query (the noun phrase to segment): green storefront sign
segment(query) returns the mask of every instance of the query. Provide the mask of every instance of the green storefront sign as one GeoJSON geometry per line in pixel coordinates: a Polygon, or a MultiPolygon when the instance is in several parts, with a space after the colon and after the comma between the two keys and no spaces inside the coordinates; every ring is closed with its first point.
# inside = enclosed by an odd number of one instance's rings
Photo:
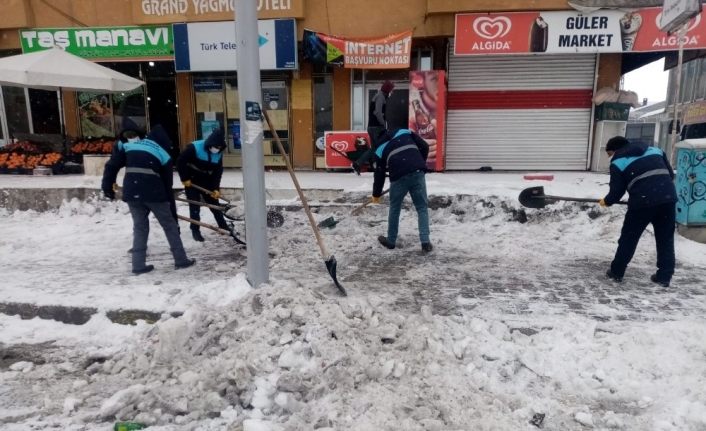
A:
{"type": "Polygon", "coordinates": [[[37,52],[57,46],[63,48],[68,52],[87,59],[133,59],[163,57],[174,57],[172,25],[156,25],[154,26],[139,26],[92,28],[70,28],[32,29],[20,30],[20,36],[23,53],[37,52]]]}

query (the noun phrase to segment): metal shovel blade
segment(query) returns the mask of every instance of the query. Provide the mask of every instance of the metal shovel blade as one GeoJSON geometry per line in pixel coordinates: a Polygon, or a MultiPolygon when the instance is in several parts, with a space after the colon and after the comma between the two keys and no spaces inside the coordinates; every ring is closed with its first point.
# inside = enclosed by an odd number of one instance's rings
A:
{"type": "Polygon", "coordinates": [[[544,208],[547,204],[547,200],[545,195],[543,186],[537,186],[524,189],[520,194],[518,199],[521,204],[525,207],[532,208],[544,208]]]}
{"type": "Polygon", "coordinates": [[[336,270],[337,264],[335,256],[331,255],[329,259],[325,261],[326,267],[336,286],[339,290],[343,296],[347,296],[347,293],[345,289],[338,281],[336,275],[336,270]]]}
{"type": "Polygon", "coordinates": [[[332,216],[320,221],[317,226],[320,228],[333,228],[340,222],[337,220],[332,216]]]}

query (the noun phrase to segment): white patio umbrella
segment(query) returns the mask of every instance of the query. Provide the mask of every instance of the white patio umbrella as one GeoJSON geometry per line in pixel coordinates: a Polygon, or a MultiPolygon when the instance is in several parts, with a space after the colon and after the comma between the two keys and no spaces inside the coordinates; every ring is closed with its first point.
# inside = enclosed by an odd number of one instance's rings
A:
{"type": "Polygon", "coordinates": [[[132,90],[144,84],[139,80],[66,52],[58,47],[43,51],[7,57],[0,59],[0,84],[5,85],[27,87],[48,90],[58,90],[63,89],[70,90],[120,92],[132,90]]]}
{"type": "Polygon", "coordinates": [[[141,86],[144,82],[69,53],[57,47],[47,50],[2,58],[0,60],[0,85],[16,86],[47,90],[58,90],[59,95],[62,137],[64,133],[64,113],[61,101],[62,94],[60,90],[69,90],[107,92],[122,92],[129,91],[141,86]]]}

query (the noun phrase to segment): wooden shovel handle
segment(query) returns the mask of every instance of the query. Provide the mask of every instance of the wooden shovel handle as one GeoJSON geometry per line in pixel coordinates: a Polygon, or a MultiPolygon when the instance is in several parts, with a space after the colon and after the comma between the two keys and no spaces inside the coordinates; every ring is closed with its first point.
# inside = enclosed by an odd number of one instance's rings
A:
{"type": "MultiPolygon", "coordinates": [[[[191,187],[203,193],[210,195],[214,192],[213,191],[206,189],[198,185],[192,183],[190,187],[191,187]]],[[[232,202],[231,201],[225,198],[221,197],[218,198],[228,203],[232,202]]]]}
{"type": "Polygon", "coordinates": [[[189,204],[202,206],[210,209],[214,209],[222,212],[227,211],[227,207],[218,205],[211,204],[204,202],[187,199],[179,197],[175,197],[175,200],[182,202],[188,203],[189,204]]]}
{"type": "Polygon", "coordinates": [[[288,155],[285,150],[269,117],[267,110],[262,109],[262,113],[276,142],[278,149],[284,160],[288,171],[291,177],[308,218],[324,259],[325,260],[329,259],[329,256],[320,234],[319,230],[311,212],[311,210],[301,188],[289,159],[288,155]]]}
{"type": "Polygon", "coordinates": [[[212,225],[199,221],[180,215],[176,216],[181,220],[186,221],[192,224],[204,227],[217,232],[224,235],[231,235],[231,232],[227,230],[219,228],[219,227],[212,225]]]}
{"type": "MultiPolygon", "coordinates": [[[[369,200],[357,207],[351,211],[351,215],[357,215],[363,209],[369,205],[373,202],[372,198],[369,199],[369,200]]],[[[386,189],[381,193],[380,197],[381,197],[388,193],[390,189],[386,189]]]]}

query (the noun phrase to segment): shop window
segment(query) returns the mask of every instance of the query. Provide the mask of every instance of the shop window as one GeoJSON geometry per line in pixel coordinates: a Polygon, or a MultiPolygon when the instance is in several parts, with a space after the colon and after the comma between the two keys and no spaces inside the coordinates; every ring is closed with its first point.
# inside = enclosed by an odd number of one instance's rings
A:
{"type": "MultiPolygon", "coordinates": [[[[274,128],[286,152],[290,155],[289,140],[289,114],[288,91],[287,87],[284,81],[275,81],[273,82],[262,82],[262,102],[264,107],[267,111],[274,128]]],[[[269,140],[269,148],[270,154],[280,154],[277,146],[273,139],[273,134],[270,132],[269,127],[265,127],[264,133],[265,145],[265,156],[268,152],[267,144],[269,140]]]]}
{"type": "Polygon", "coordinates": [[[130,92],[120,93],[111,95],[112,101],[114,108],[114,122],[116,129],[115,131],[118,133],[129,125],[133,127],[137,127],[142,130],[147,130],[147,119],[143,87],[140,87],[130,92]]]}
{"type": "MultiPolygon", "coordinates": [[[[408,128],[409,96],[409,90],[406,83],[396,83],[396,86],[387,101],[386,108],[386,116],[389,128],[393,129],[400,128],[408,128]]],[[[367,87],[366,112],[367,117],[367,106],[379,90],[380,82],[367,87]]],[[[366,128],[368,118],[366,118],[366,128]]]]}
{"type": "Polygon", "coordinates": [[[194,80],[194,89],[196,105],[197,135],[197,139],[202,139],[209,134],[211,130],[215,128],[224,127],[225,113],[224,88],[224,80],[221,78],[203,78],[194,80]]]}
{"type": "Polygon", "coordinates": [[[632,123],[627,125],[625,137],[631,141],[644,143],[648,145],[654,144],[655,130],[656,123],[632,123]]]}
{"type": "MultiPolygon", "coordinates": [[[[240,135],[240,118],[239,93],[236,78],[215,74],[197,78],[193,82],[196,105],[197,139],[202,139],[215,127],[226,127],[228,152],[239,152],[241,148],[240,141],[235,139],[234,134],[240,135]]],[[[285,81],[261,81],[263,108],[268,110],[269,115],[284,147],[289,153],[289,110],[288,89],[285,81]]],[[[270,132],[265,126],[264,135],[264,155],[270,155],[279,154],[270,132]]]]}
{"type": "Polygon", "coordinates": [[[7,122],[8,136],[12,137],[16,134],[31,133],[26,94],[26,89],[18,87],[13,87],[5,86],[2,87],[4,106],[7,122]]]}
{"type": "Polygon", "coordinates": [[[389,127],[407,127],[408,120],[409,72],[408,68],[401,70],[371,70],[357,71],[353,73],[352,93],[353,105],[351,122],[353,130],[366,130],[368,118],[369,103],[380,88],[381,84],[386,80],[392,80],[395,84],[395,88],[387,103],[386,109],[389,127]]]}
{"type": "Polygon", "coordinates": [[[424,71],[433,70],[433,50],[425,48],[421,48],[414,51],[413,53],[411,66],[417,70],[424,71]]]}
{"type": "Polygon", "coordinates": [[[57,91],[52,91],[29,89],[28,91],[30,103],[33,129],[33,133],[42,134],[61,134],[61,125],[57,91]]]}
{"type": "Polygon", "coordinates": [[[0,113],[4,112],[2,124],[0,128],[0,143],[8,138],[25,139],[24,135],[35,133],[40,134],[61,134],[61,125],[57,91],[38,90],[15,87],[2,87],[2,97],[0,97],[0,113]]]}
{"type": "Polygon", "coordinates": [[[693,100],[698,100],[706,98],[706,58],[701,58],[703,59],[697,60],[700,64],[699,68],[699,72],[696,78],[693,100]]]}
{"type": "Polygon", "coordinates": [[[78,101],[81,130],[83,137],[115,137],[115,128],[111,98],[109,94],[104,94],[88,92],[81,92],[77,95],[78,101]]]}
{"type": "Polygon", "coordinates": [[[353,92],[352,129],[355,130],[365,130],[366,120],[367,111],[364,105],[364,86],[361,84],[353,84],[353,92]]]}
{"type": "Polygon", "coordinates": [[[143,131],[147,131],[147,121],[143,88],[140,87],[130,92],[118,93],[113,94],[105,93],[81,92],[77,93],[81,132],[83,137],[116,137],[124,127],[137,127],[143,131]]]}
{"type": "Polygon", "coordinates": [[[1,91],[0,92],[0,147],[1,147],[6,144],[5,139],[5,124],[4,126],[5,120],[4,107],[2,102],[1,91]]]}
{"type": "MultiPolygon", "coordinates": [[[[331,74],[313,76],[314,94],[314,110],[315,132],[315,139],[323,138],[325,131],[333,131],[333,79],[331,74]]],[[[323,153],[323,151],[316,149],[317,153],[323,153]]]]}
{"type": "MultiPolygon", "coordinates": [[[[680,103],[685,103],[696,99],[695,97],[696,81],[697,83],[701,61],[690,61],[682,65],[682,72],[680,86],[680,92],[679,99],[680,103]]],[[[671,90],[676,87],[672,80],[672,76],[670,76],[669,89],[671,90]]],[[[671,74],[676,78],[677,72],[675,68],[675,73],[671,74]]],[[[673,95],[670,101],[671,103],[673,100],[673,95]]]]}
{"type": "Polygon", "coordinates": [[[240,151],[241,147],[240,136],[240,117],[239,94],[237,84],[237,80],[233,79],[226,79],[225,84],[226,106],[226,113],[228,128],[227,132],[228,148],[232,151],[240,151]],[[234,134],[237,137],[234,139],[234,134]]]}

